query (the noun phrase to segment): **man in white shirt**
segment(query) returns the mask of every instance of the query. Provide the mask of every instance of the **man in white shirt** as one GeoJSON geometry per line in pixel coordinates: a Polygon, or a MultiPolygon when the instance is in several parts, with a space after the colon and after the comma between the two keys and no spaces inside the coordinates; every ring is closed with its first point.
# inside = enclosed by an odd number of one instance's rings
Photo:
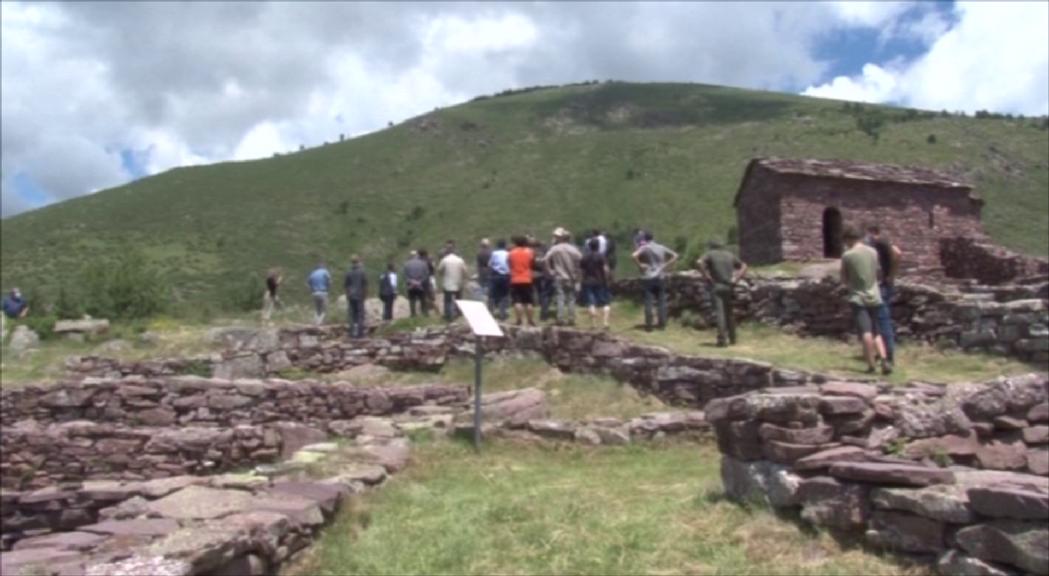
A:
{"type": "Polygon", "coordinates": [[[437,276],[444,294],[444,317],[447,322],[454,320],[458,312],[454,300],[461,298],[461,293],[468,277],[468,268],[464,260],[456,254],[455,245],[449,242],[447,253],[438,264],[436,271],[437,276]]]}

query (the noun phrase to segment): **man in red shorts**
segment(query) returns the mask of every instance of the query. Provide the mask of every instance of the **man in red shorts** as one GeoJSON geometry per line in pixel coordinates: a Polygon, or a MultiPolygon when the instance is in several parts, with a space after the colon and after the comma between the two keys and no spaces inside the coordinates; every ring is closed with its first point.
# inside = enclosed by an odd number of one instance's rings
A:
{"type": "Polygon", "coordinates": [[[528,240],[523,236],[517,236],[513,239],[514,247],[509,253],[510,283],[510,294],[514,309],[515,325],[521,325],[523,313],[529,326],[535,326],[533,318],[533,269],[535,262],[535,256],[533,251],[528,245],[528,240]]]}

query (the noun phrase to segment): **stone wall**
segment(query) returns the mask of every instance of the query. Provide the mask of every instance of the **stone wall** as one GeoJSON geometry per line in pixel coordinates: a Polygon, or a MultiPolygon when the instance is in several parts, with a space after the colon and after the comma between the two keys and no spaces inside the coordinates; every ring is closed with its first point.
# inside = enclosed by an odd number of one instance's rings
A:
{"type": "MultiPolygon", "coordinates": [[[[899,281],[893,307],[893,315],[899,339],[923,342],[968,350],[978,350],[1011,356],[1041,364],[1049,363],[1049,283],[995,286],[961,285],[937,288],[909,281],[899,281]]],[[[828,278],[818,280],[786,278],[782,279],[754,279],[737,285],[735,311],[740,320],[754,320],[778,326],[805,335],[851,338],[854,332],[849,308],[844,299],[844,291],[839,282],[828,278]]],[[[672,315],[687,315],[698,327],[711,327],[714,323],[711,295],[704,281],[695,273],[681,273],[669,278],[669,306],[672,315]]],[[[625,279],[615,282],[616,295],[640,299],[641,287],[639,279],[625,279]]]]}
{"type": "Polygon", "coordinates": [[[828,383],[821,386],[771,390],[716,400],[707,405],[706,418],[713,424],[722,456],[722,477],[727,495],[738,501],[762,501],[776,508],[800,510],[802,520],[830,530],[860,534],[874,547],[934,557],[942,575],[975,574],[1047,573],[1049,565],[1049,433],[1049,377],[1030,375],[985,383],[944,387],[923,385],[895,388],[856,384],[828,383]]]}
{"type": "MultiPolygon", "coordinates": [[[[674,407],[700,408],[711,399],[765,387],[826,381],[822,375],[775,368],[767,363],[735,358],[711,358],[673,353],[662,347],[638,344],[600,332],[551,327],[538,329],[506,327],[507,338],[488,340],[487,351],[493,354],[534,354],[567,372],[607,374],[632,386],[643,394],[652,394],[674,407]]],[[[473,338],[464,327],[440,328],[383,338],[345,339],[343,327],[315,328],[282,329],[263,339],[268,343],[260,347],[258,337],[249,337],[221,354],[214,365],[214,372],[240,378],[271,376],[272,358],[281,357],[280,370],[299,369],[322,373],[336,373],[365,364],[377,364],[394,368],[437,370],[452,356],[473,357],[473,338]]],[[[134,376],[141,372],[152,373],[162,362],[120,362],[112,359],[81,358],[71,360],[67,365],[76,376],[99,374],[134,376]]],[[[313,401],[322,405],[359,402],[359,396],[369,394],[368,390],[306,382],[298,386],[321,387],[321,395],[350,395],[358,400],[313,401]]],[[[180,420],[188,412],[192,420],[210,417],[212,410],[206,403],[192,408],[203,412],[181,411],[177,415],[180,420]]],[[[86,410],[89,400],[76,395],[72,401],[56,395],[50,403],[83,402],[86,410]]],[[[294,387],[286,381],[279,381],[268,388],[294,387]]],[[[172,381],[201,382],[200,378],[182,377],[172,381]]],[[[302,389],[302,398],[313,397],[314,393],[302,389]]],[[[308,418],[309,414],[295,413],[294,419],[308,418]]],[[[242,400],[220,400],[236,404],[242,400]]],[[[239,397],[246,393],[229,391],[239,397]]],[[[170,420],[170,410],[162,412],[170,420]]]]}
{"type": "Polygon", "coordinates": [[[223,380],[188,376],[152,378],[135,376],[121,379],[93,378],[66,381],[44,386],[25,386],[0,392],[0,415],[5,424],[30,419],[42,424],[80,420],[86,420],[131,426],[193,426],[230,427],[292,421],[325,428],[333,421],[350,419],[363,415],[385,415],[404,411],[413,406],[425,404],[447,405],[461,402],[467,398],[467,388],[442,385],[429,385],[389,388],[359,387],[347,382],[334,382],[271,380],[223,380]]]}
{"type": "MultiPolygon", "coordinates": [[[[49,425],[28,421],[0,429],[0,437],[4,450],[0,464],[0,479],[6,488],[41,488],[85,479],[140,480],[187,474],[206,474],[274,461],[282,451],[281,428],[245,425],[229,428],[189,426],[176,428],[133,427],[80,420],[49,425]]],[[[289,430],[297,425],[288,423],[289,430]]]]}
{"type": "Polygon", "coordinates": [[[1049,260],[1023,255],[982,240],[965,237],[942,238],[939,245],[939,254],[945,275],[951,278],[971,278],[985,284],[994,285],[1017,281],[1032,277],[1043,277],[1049,274],[1049,260]]]}

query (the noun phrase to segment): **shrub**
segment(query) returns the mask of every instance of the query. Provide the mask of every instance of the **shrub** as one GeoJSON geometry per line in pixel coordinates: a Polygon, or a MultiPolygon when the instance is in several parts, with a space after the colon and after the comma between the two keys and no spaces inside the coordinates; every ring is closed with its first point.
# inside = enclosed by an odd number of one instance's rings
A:
{"type": "Polygon", "coordinates": [[[930,144],[936,144],[937,142],[937,138],[935,134],[929,134],[927,138],[927,143],[930,144]]]}
{"type": "Polygon", "coordinates": [[[115,263],[104,261],[97,261],[91,264],[84,270],[82,284],[84,288],[83,309],[92,316],[119,319],[145,318],[160,312],[168,302],[168,290],[157,269],[150,265],[141,253],[133,251],[120,256],[115,263]]]}
{"type": "Polygon", "coordinates": [[[34,314],[31,310],[29,315],[22,319],[16,322],[26,326],[38,334],[41,340],[47,340],[54,337],[54,326],[58,318],[53,314],[48,313],[34,314]]]}
{"type": "Polygon", "coordinates": [[[247,274],[242,276],[236,281],[229,283],[224,302],[230,309],[245,312],[260,309],[262,305],[262,299],[265,288],[263,280],[256,274],[247,274]]]}

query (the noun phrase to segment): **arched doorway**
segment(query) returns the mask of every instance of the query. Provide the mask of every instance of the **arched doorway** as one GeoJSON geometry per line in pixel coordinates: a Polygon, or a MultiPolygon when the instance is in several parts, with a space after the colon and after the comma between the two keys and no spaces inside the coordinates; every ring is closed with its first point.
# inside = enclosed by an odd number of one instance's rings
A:
{"type": "Polygon", "coordinates": [[[840,212],[837,208],[829,207],[824,210],[822,218],[823,247],[824,257],[829,258],[840,258],[843,252],[842,245],[842,217],[840,212]]]}

